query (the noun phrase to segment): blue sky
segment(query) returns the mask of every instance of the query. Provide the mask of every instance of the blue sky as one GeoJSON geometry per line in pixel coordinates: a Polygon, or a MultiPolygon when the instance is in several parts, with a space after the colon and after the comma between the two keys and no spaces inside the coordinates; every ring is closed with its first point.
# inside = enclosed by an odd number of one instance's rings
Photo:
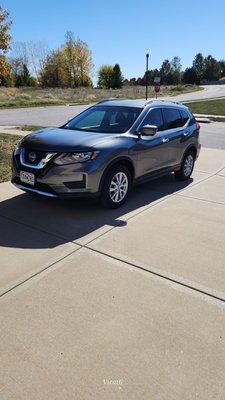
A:
{"type": "Polygon", "coordinates": [[[0,3],[10,11],[13,21],[12,34],[15,41],[45,40],[51,48],[55,48],[63,42],[66,30],[72,30],[75,35],[86,41],[91,50],[96,71],[101,64],[107,63],[111,64],[119,63],[125,77],[131,78],[143,75],[145,64],[145,49],[150,48],[150,68],[159,67],[165,58],[171,58],[176,55],[180,56],[184,68],[190,65],[195,54],[200,51],[205,55],[210,54],[219,59],[225,58],[225,0],[179,0],[154,0],[64,0],[4,0],[0,3]]]}

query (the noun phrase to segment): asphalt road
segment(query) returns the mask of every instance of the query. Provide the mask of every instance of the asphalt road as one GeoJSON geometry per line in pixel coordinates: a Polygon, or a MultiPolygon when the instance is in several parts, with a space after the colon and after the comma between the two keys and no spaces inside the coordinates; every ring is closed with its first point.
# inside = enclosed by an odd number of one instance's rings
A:
{"type": "MultiPolygon", "coordinates": [[[[0,126],[3,125],[7,126],[26,125],[55,126],[59,126],[65,123],[69,119],[73,117],[82,111],[90,105],[77,105],[75,106],[58,106],[36,107],[29,108],[9,109],[0,110],[0,126]]],[[[221,97],[225,96],[225,85],[211,85],[207,86],[204,86],[204,90],[196,92],[188,93],[177,96],[164,98],[161,99],[167,99],[177,101],[183,101],[203,99],[221,97]]]]}
{"type": "MultiPolygon", "coordinates": [[[[66,121],[79,113],[90,105],[78,105],[76,106],[59,106],[39,107],[15,109],[10,109],[0,110],[0,126],[16,126],[25,125],[52,126],[60,126],[66,122],[66,121]]],[[[201,124],[201,142],[203,147],[215,148],[220,149],[225,149],[225,123],[212,123],[208,124],[201,124]]],[[[225,96],[225,85],[218,85],[214,86],[205,86],[203,91],[186,94],[169,98],[177,101],[196,100],[200,98],[204,99],[208,98],[225,96]]]]}
{"type": "Polygon", "coordinates": [[[206,123],[199,124],[201,125],[200,136],[200,141],[203,147],[213,148],[218,149],[225,149],[225,123],[215,122],[216,123],[204,124],[206,123]]]}

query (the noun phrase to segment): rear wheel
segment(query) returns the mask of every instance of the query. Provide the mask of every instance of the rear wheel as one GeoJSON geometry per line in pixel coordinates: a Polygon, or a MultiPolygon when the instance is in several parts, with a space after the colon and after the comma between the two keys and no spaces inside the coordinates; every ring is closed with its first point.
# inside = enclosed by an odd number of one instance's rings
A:
{"type": "Polygon", "coordinates": [[[181,167],[179,171],[175,171],[175,177],[180,180],[184,181],[189,179],[193,171],[195,160],[195,156],[194,152],[190,150],[186,153],[182,162],[181,167]]]}
{"type": "Polygon", "coordinates": [[[101,194],[101,201],[105,208],[117,208],[124,204],[128,196],[131,184],[131,175],[129,171],[125,166],[121,165],[117,165],[111,169],[107,175],[104,181],[101,194]]]}

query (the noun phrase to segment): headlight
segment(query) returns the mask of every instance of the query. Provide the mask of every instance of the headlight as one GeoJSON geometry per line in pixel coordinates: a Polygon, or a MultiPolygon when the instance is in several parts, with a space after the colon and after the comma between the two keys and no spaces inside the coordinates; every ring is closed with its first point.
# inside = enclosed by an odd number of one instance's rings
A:
{"type": "Polygon", "coordinates": [[[55,164],[60,165],[70,164],[75,163],[82,163],[89,160],[92,160],[100,153],[97,151],[93,152],[86,152],[68,153],[64,153],[59,156],[54,160],[55,164]]]}
{"type": "Polygon", "coordinates": [[[14,150],[14,155],[18,155],[20,151],[20,149],[21,143],[23,139],[21,139],[16,146],[14,150]]]}

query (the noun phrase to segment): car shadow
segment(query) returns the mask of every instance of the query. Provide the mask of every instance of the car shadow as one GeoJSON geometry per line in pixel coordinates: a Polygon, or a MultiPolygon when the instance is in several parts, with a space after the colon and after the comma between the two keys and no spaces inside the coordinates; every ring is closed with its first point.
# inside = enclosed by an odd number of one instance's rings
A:
{"type": "Polygon", "coordinates": [[[0,230],[0,246],[4,247],[19,248],[31,248],[35,249],[40,248],[52,248],[68,242],[75,242],[79,244],[86,244],[109,230],[113,227],[119,227],[127,224],[127,219],[147,206],[190,185],[193,179],[183,182],[176,181],[173,175],[169,175],[162,178],[134,187],[126,204],[120,208],[114,210],[110,209],[104,209],[97,201],[89,200],[61,200],[35,196],[24,193],[3,201],[0,204],[0,217],[4,216],[4,223],[0,230]],[[37,240],[38,233],[47,234],[45,240],[37,240]],[[27,227],[35,230],[35,235],[30,235],[26,233],[27,227]],[[16,229],[13,228],[16,222],[16,229]]]}

